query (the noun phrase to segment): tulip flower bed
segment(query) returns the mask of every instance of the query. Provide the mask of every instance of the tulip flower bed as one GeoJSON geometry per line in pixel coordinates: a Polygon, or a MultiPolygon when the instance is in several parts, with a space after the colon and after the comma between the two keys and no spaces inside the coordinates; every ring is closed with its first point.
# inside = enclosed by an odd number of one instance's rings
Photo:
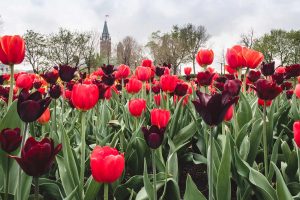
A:
{"type": "Polygon", "coordinates": [[[1,199],[35,199],[58,200],[65,199],[92,200],[97,199],[138,200],[217,199],[215,200],[244,199],[279,200],[300,199],[300,110],[299,106],[300,86],[297,79],[300,74],[300,64],[275,68],[275,63],[264,63],[262,53],[238,45],[228,49],[226,55],[226,73],[218,73],[209,66],[213,61],[214,57],[213,51],[201,49],[195,57],[202,71],[195,75],[191,75],[191,68],[185,67],[183,76],[172,75],[172,69],[164,66],[154,66],[151,60],[145,60],[134,70],[125,65],[116,66],[104,65],[88,75],[74,67],[62,64],[42,74],[14,73],[14,65],[22,62],[24,58],[25,46],[23,39],[18,36],[2,36],[0,44],[0,62],[10,66],[11,74],[0,75],[0,97],[1,101],[0,126],[0,178],[1,199]]]}

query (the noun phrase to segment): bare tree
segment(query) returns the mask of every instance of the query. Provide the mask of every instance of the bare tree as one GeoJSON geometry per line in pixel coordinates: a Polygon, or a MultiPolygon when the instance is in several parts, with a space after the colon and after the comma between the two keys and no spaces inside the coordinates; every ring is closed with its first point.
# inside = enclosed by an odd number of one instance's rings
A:
{"type": "Polygon", "coordinates": [[[32,30],[27,30],[25,34],[23,36],[26,43],[25,47],[26,47],[25,61],[27,62],[32,66],[33,72],[38,73],[45,68],[46,68],[49,63],[47,59],[47,40],[46,36],[40,33],[35,32],[32,30]]]}
{"type": "Polygon", "coordinates": [[[117,46],[117,60],[118,64],[125,64],[132,67],[133,65],[134,67],[135,62],[138,62],[142,59],[143,55],[143,50],[142,46],[138,44],[138,43],[134,38],[130,36],[126,36],[122,41],[123,42],[119,42],[117,46]]]}
{"type": "Polygon", "coordinates": [[[254,29],[252,28],[246,33],[241,34],[240,38],[241,36],[240,43],[244,46],[245,46],[249,48],[252,48],[255,40],[254,35],[254,29]]]}

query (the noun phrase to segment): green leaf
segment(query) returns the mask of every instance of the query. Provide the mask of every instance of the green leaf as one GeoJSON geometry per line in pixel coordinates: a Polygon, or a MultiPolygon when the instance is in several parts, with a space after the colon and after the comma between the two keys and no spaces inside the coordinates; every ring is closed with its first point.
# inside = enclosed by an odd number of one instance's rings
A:
{"type": "Polygon", "coordinates": [[[191,138],[192,138],[196,131],[197,130],[196,127],[197,124],[193,121],[191,123],[184,127],[180,130],[178,132],[174,137],[173,140],[174,144],[176,147],[179,146],[187,141],[191,138]]]}
{"type": "Polygon", "coordinates": [[[145,159],[144,162],[144,174],[143,172],[144,178],[144,187],[150,200],[153,200],[154,199],[153,192],[154,194],[154,190],[153,186],[150,181],[148,176],[147,167],[147,163],[145,159]]]}
{"type": "Polygon", "coordinates": [[[279,169],[277,167],[272,161],[271,164],[273,167],[275,171],[276,175],[276,190],[278,197],[278,199],[287,199],[285,200],[289,199],[293,199],[291,194],[288,189],[287,185],[286,185],[282,176],[279,169]]]}
{"type": "Polygon", "coordinates": [[[95,181],[92,176],[90,176],[86,184],[86,186],[87,184],[86,189],[87,187],[85,195],[84,200],[92,200],[96,199],[97,196],[100,189],[102,185],[102,184],[95,181]]]}
{"type": "Polygon", "coordinates": [[[252,110],[249,103],[246,98],[242,92],[240,92],[239,108],[237,112],[237,119],[239,127],[241,128],[252,119],[252,110]]]}
{"type": "Polygon", "coordinates": [[[199,191],[197,187],[193,181],[190,175],[188,173],[186,181],[186,187],[184,195],[184,200],[206,200],[206,199],[203,194],[199,191]]]}
{"type": "Polygon", "coordinates": [[[270,184],[264,175],[257,171],[252,168],[250,168],[249,179],[249,181],[257,187],[261,195],[263,196],[264,200],[278,200],[276,192],[272,186],[270,184]]]}
{"type": "Polygon", "coordinates": [[[225,148],[224,148],[222,157],[220,165],[217,176],[217,183],[216,187],[217,193],[217,199],[220,200],[224,200],[228,199],[229,200],[231,197],[231,185],[230,178],[231,158],[231,154],[230,139],[228,134],[227,133],[226,139],[225,148]]]}
{"type": "Polygon", "coordinates": [[[261,119],[257,119],[256,122],[255,120],[252,126],[252,129],[250,133],[250,148],[249,153],[247,158],[247,162],[248,162],[250,166],[252,166],[254,161],[255,161],[256,156],[259,148],[260,142],[261,144],[262,132],[262,121],[261,119]]]}

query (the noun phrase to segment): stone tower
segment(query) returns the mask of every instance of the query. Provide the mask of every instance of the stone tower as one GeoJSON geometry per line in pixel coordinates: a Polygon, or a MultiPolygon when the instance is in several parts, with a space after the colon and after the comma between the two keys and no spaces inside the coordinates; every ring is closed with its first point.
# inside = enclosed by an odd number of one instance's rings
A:
{"type": "Polygon", "coordinates": [[[108,29],[107,22],[105,19],[102,35],[100,39],[100,55],[102,58],[106,58],[107,60],[107,64],[109,64],[109,62],[111,54],[111,39],[108,29]]]}

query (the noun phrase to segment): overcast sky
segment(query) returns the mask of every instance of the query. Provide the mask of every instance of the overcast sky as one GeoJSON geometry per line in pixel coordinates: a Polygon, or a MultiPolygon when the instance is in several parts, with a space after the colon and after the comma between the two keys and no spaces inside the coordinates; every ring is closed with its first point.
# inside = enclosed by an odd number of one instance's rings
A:
{"type": "Polygon", "coordinates": [[[255,36],[259,36],[267,32],[273,28],[280,28],[288,30],[293,29],[300,29],[300,0],[193,0],[47,0],[0,0],[0,13],[3,22],[2,27],[1,34],[22,34],[28,29],[32,29],[39,32],[45,33],[49,33],[57,31],[59,27],[62,27],[80,31],[96,30],[102,32],[105,15],[109,13],[108,26],[113,42],[115,43],[128,35],[135,37],[140,43],[145,44],[151,33],[157,30],[165,31],[169,31],[174,24],[179,24],[192,23],[196,25],[204,25],[211,36],[207,46],[215,50],[216,57],[214,65],[217,65],[223,49],[230,47],[238,42],[241,34],[247,32],[253,27],[255,36]]]}

